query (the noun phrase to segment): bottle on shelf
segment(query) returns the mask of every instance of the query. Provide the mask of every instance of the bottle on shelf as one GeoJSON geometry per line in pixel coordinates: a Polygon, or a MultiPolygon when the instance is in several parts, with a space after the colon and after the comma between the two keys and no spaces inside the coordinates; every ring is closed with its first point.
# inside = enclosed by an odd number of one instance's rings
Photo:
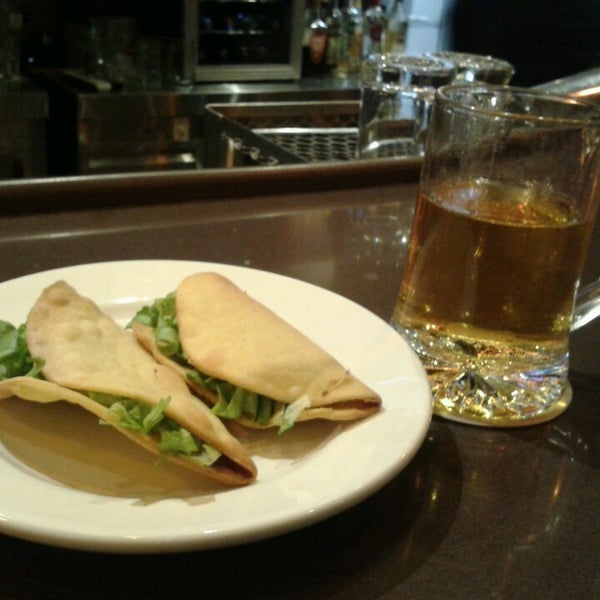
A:
{"type": "Polygon", "coordinates": [[[340,39],[340,50],[338,63],[334,75],[340,78],[347,78],[360,72],[362,56],[363,18],[361,0],[348,0],[346,5],[343,10],[342,31],[340,39]]]}
{"type": "Polygon", "coordinates": [[[365,11],[363,25],[363,57],[373,54],[377,54],[383,51],[384,40],[387,28],[387,20],[386,15],[381,5],[381,0],[372,0],[370,7],[365,11]]]}
{"type": "Polygon", "coordinates": [[[333,0],[331,8],[327,15],[326,22],[328,29],[328,36],[326,56],[326,63],[330,72],[335,71],[339,60],[343,18],[343,13],[339,6],[339,0],[333,0]]]}
{"type": "Polygon", "coordinates": [[[321,4],[322,1],[318,0],[316,6],[316,12],[314,20],[310,24],[309,46],[308,48],[310,69],[313,74],[318,74],[325,73],[328,68],[326,59],[327,57],[328,33],[328,26],[323,18],[321,4]]]}
{"type": "Polygon", "coordinates": [[[408,20],[404,5],[402,0],[397,0],[388,20],[387,26],[384,37],[383,48],[383,53],[403,53],[405,49],[408,20]]]}
{"type": "Polygon", "coordinates": [[[311,32],[311,24],[314,19],[314,12],[312,7],[309,2],[306,2],[304,10],[303,19],[302,42],[301,41],[302,49],[302,74],[303,76],[307,75],[310,70],[309,48],[311,32]]]}

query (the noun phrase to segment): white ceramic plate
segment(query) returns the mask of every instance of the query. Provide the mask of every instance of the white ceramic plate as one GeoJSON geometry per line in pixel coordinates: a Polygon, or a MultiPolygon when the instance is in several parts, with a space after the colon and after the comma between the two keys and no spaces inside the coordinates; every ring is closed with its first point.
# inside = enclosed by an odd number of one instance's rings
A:
{"type": "Polygon", "coordinates": [[[219,489],[171,468],[168,464],[156,465],[152,456],[109,427],[100,427],[91,415],[63,402],[45,406],[13,399],[0,401],[0,532],[48,544],[79,549],[110,552],[162,552],[212,548],[238,544],[273,536],[320,521],[361,501],[386,484],[410,461],[424,440],[432,414],[428,382],[418,359],[390,326],[364,308],[327,290],[291,278],[246,268],[208,263],[177,261],[127,261],[66,267],[0,283],[0,318],[19,325],[44,287],[62,278],[123,324],[146,302],[170,292],[185,275],[210,269],[224,274],[321,345],[383,397],[383,411],[365,421],[343,426],[324,423],[302,423],[281,437],[263,432],[242,437],[258,466],[258,481],[245,488],[219,489]]]}

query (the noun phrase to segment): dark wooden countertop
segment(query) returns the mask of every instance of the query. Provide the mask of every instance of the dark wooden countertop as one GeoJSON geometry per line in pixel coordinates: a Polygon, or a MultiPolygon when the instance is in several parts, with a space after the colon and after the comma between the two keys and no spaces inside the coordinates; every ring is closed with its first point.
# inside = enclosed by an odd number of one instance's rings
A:
{"type": "MultiPolygon", "coordinates": [[[[600,323],[593,323],[572,336],[573,403],[567,412],[551,423],[515,430],[487,430],[434,419],[424,444],[412,462],[391,483],[357,506],[322,523],[268,540],[232,548],[172,555],[110,555],[63,550],[0,535],[0,598],[320,598],[358,599],[393,598],[600,598],[600,323]]],[[[416,186],[415,169],[373,165],[352,171],[323,167],[320,181],[312,168],[230,173],[228,184],[220,173],[50,181],[0,188],[0,281],[50,268],[89,262],[146,258],[193,259],[243,265],[293,276],[345,295],[387,320],[393,307],[402,269],[416,186]]],[[[600,272],[600,236],[596,235],[585,277],[600,272]]]]}

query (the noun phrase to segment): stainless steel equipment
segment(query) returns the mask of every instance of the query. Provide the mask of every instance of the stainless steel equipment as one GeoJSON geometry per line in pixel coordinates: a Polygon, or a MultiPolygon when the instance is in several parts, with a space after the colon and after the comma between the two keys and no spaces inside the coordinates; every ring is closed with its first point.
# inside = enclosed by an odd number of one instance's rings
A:
{"type": "Polygon", "coordinates": [[[208,167],[220,167],[276,165],[337,160],[347,161],[355,158],[359,101],[342,101],[275,102],[235,104],[208,104],[204,116],[204,142],[203,166],[208,167]]]}
{"type": "MultiPolygon", "coordinates": [[[[49,131],[49,175],[84,175],[148,171],[191,170],[208,166],[203,164],[204,145],[213,146],[212,140],[205,141],[205,106],[211,104],[242,106],[247,103],[257,106],[279,102],[296,103],[306,111],[304,100],[319,101],[353,101],[357,113],[359,91],[355,85],[338,81],[329,82],[318,79],[293,81],[216,83],[161,90],[142,90],[125,88],[116,92],[100,92],[83,86],[59,70],[40,72],[40,83],[48,93],[50,108],[49,131]]],[[[327,142],[327,136],[321,133],[322,143],[327,142]]],[[[294,161],[301,160],[295,154],[294,161]]]]}
{"type": "Polygon", "coordinates": [[[200,129],[199,109],[189,105],[189,97],[177,96],[174,103],[172,95],[154,95],[151,105],[144,94],[125,97],[121,107],[114,102],[92,104],[81,102],[78,120],[78,171],[83,174],[110,173],[141,171],[187,170],[198,168],[200,129]]]}

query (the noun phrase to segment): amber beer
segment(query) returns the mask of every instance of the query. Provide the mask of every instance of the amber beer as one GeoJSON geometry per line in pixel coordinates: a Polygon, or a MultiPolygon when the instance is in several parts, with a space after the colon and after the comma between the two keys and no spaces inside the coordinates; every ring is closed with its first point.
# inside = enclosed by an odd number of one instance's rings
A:
{"type": "Polygon", "coordinates": [[[510,186],[477,180],[435,186],[429,196],[422,194],[418,197],[407,264],[393,318],[394,325],[406,335],[429,368],[458,372],[475,369],[485,376],[487,369],[496,379],[511,378],[517,372],[537,370],[566,377],[566,356],[575,288],[584,260],[591,224],[581,222],[576,209],[569,199],[553,197],[537,186],[510,186]]]}
{"type": "Polygon", "coordinates": [[[600,107],[576,99],[527,89],[474,83],[445,86],[437,90],[428,130],[407,263],[392,322],[424,362],[431,386],[434,414],[481,425],[510,426],[538,423],[555,417],[567,408],[572,396],[568,380],[568,344],[577,291],[600,194],[600,107]]]}

